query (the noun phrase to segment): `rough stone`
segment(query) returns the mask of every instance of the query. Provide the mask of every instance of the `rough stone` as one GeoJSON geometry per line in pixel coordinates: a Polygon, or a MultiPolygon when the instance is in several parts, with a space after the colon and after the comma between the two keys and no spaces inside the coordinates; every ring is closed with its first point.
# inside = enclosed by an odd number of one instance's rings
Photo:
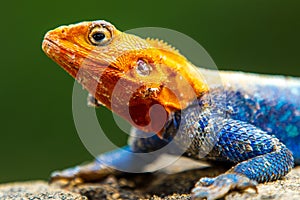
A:
{"type": "MultiPolygon", "coordinates": [[[[110,176],[101,182],[84,184],[73,188],[69,188],[61,189],[54,185],[50,185],[43,181],[35,181],[20,183],[11,183],[0,185],[0,199],[12,199],[23,200],[28,199],[32,200],[45,199],[55,200],[53,199],[78,200],[91,199],[95,200],[104,199],[140,199],[163,200],[174,200],[189,199],[191,198],[189,192],[197,180],[202,176],[214,176],[224,171],[224,169],[208,167],[203,169],[197,169],[181,172],[174,174],[169,174],[165,172],[161,172],[153,174],[142,174],[129,175],[129,174],[119,177],[110,176]]],[[[225,199],[258,199],[262,200],[271,199],[286,199],[293,200],[300,199],[300,167],[296,167],[284,178],[285,179],[263,184],[259,184],[258,189],[258,195],[254,191],[250,189],[242,193],[234,191],[225,197],[225,199]]]]}

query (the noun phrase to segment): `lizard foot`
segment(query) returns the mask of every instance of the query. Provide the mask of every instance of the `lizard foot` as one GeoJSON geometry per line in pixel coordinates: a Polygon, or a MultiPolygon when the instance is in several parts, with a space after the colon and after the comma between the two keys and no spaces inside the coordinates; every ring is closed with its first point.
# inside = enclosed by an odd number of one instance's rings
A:
{"type": "Polygon", "coordinates": [[[252,188],[253,189],[257,192],[257,182],[252,180],[251,180],[245,176],[237,174],[231,173],[227,173],[229,174],[223,174],[218,176],[214,178],[202,178],[196,183],[195,187],[192,191],[192,198],[195,199],[200,199],[207,198],[207,200],[211,200],[216,199],[223,197],[231,190],[242,190],[242,191],[248,188],[252,188]]]}
{"type": "Polygon", "coordinates": [[[89,164],[81,166],[77,166],[72,168],[66,169],[62,171],[56,171],[52,173],[49,182],[50,184],[54,184],[59,186],[60,187],[73,187],[81,184],[87,182],[91,182],[100,180],[111,174],[117,174],[117,171],[111,168],[106,167],[101,165],[101,164],[94,162],[89,164]]]}

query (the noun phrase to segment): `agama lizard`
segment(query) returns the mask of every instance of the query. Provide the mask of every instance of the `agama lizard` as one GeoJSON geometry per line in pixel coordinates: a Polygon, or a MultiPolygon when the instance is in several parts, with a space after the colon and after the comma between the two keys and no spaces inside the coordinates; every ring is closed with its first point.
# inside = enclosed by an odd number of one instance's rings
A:
{"type": "MultiPolygon", "coordinates": [[[[143,39],[137,36],[121,32],[108,22],[102,20],[90,22],[84,22],[67,26],[62,26],[48,32],[45,36],[42,47],[45,53],[82,84],[91,94],[90,103],[103,105],[127,120],[133,125],[132,132],[136,135],[144,135],[148,133],[152,137],[134,137],[129,140],[129,145],[123,148],[128,152],[141,153],[153,152],[173,142],[179,150],[189,140],[189,145],[184,151],[182,155],[197,159],[231,163],[233,167],[225,173],[213,178],[201,178],[192,191],[192,197],[196,199],[200,198],[214,199],[222,197],[233,189],[243,190],[247,188],[256,188],[257,182],[266,182],[279,179],[287,174],[295,164],[300,164],[300,79],[291,77],[260,75],[247,73],[219,71],[223,84],[215,84],[209,85],[206,79],[213,80],[217,78],[211,70],[202,69],[198,69],[175,49],[162,41],[155,39],[143,39]],[[163,116],[151,116],[151,108],[155,104],[164,109],[163,116]],[[196,75],[201,70],[201,76],[196,75]]],[[[125,153],[121,149],[101,155],[91,164],[77,167],[52,174],[52,181],[62,180],[79,183],[100,179],[112,173],[121,173],[118,167],[129,168],[142,168],[143,164],[135,154],[125,153]],[[104,165],[102,161],[106,161],[110,166],[104,165]]],[[[171,149],[170,153],[176,154],[176,149],[171,149]]]]}

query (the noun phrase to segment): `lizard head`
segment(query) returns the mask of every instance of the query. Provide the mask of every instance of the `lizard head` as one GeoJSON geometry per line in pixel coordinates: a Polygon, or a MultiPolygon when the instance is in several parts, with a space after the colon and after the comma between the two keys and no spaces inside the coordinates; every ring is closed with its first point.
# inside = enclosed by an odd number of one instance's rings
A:
{"type": "Polygon", "coordinates": [[[116,113],[123,117],[136,127],[145,131],[159,133],[172,112],[187,107],[190,102],[198,96],[207,91],[207,87],[202,78],[194,75],[198,72],[190,62],[175,49],[162,41],[151,39],[143,39],[135,35],[124,33],[118,30],[111,24],[104,20],[90,22],[82,22],[74,25],[62,26],[50,31],[45,35],[42,47],[45,53],[76,79],[102,104],[116,113]]]}

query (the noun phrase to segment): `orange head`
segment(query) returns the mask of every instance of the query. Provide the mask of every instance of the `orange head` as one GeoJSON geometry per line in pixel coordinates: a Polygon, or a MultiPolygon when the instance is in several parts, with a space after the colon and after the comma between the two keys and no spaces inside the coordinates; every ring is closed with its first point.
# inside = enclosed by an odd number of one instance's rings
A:
{"type": "Polygon", "coordinates": [[[149,39],[143,39],[134,35],[125,33],[119,31],[111,24],[104,20],[89,22],[82,22],[77,24],[66,26],[62,26],[50,31],[45,35],[42,47],[45,53],[76,79],[102,104],[127,120],[135,126],[145,131],[159,133],[171,112],[185,108],[193,100],[207,90],[207,86],[201,77],[195,75],[197,71],[194,66],[190,63],[176,50],[162,41],[149,39]]]}

